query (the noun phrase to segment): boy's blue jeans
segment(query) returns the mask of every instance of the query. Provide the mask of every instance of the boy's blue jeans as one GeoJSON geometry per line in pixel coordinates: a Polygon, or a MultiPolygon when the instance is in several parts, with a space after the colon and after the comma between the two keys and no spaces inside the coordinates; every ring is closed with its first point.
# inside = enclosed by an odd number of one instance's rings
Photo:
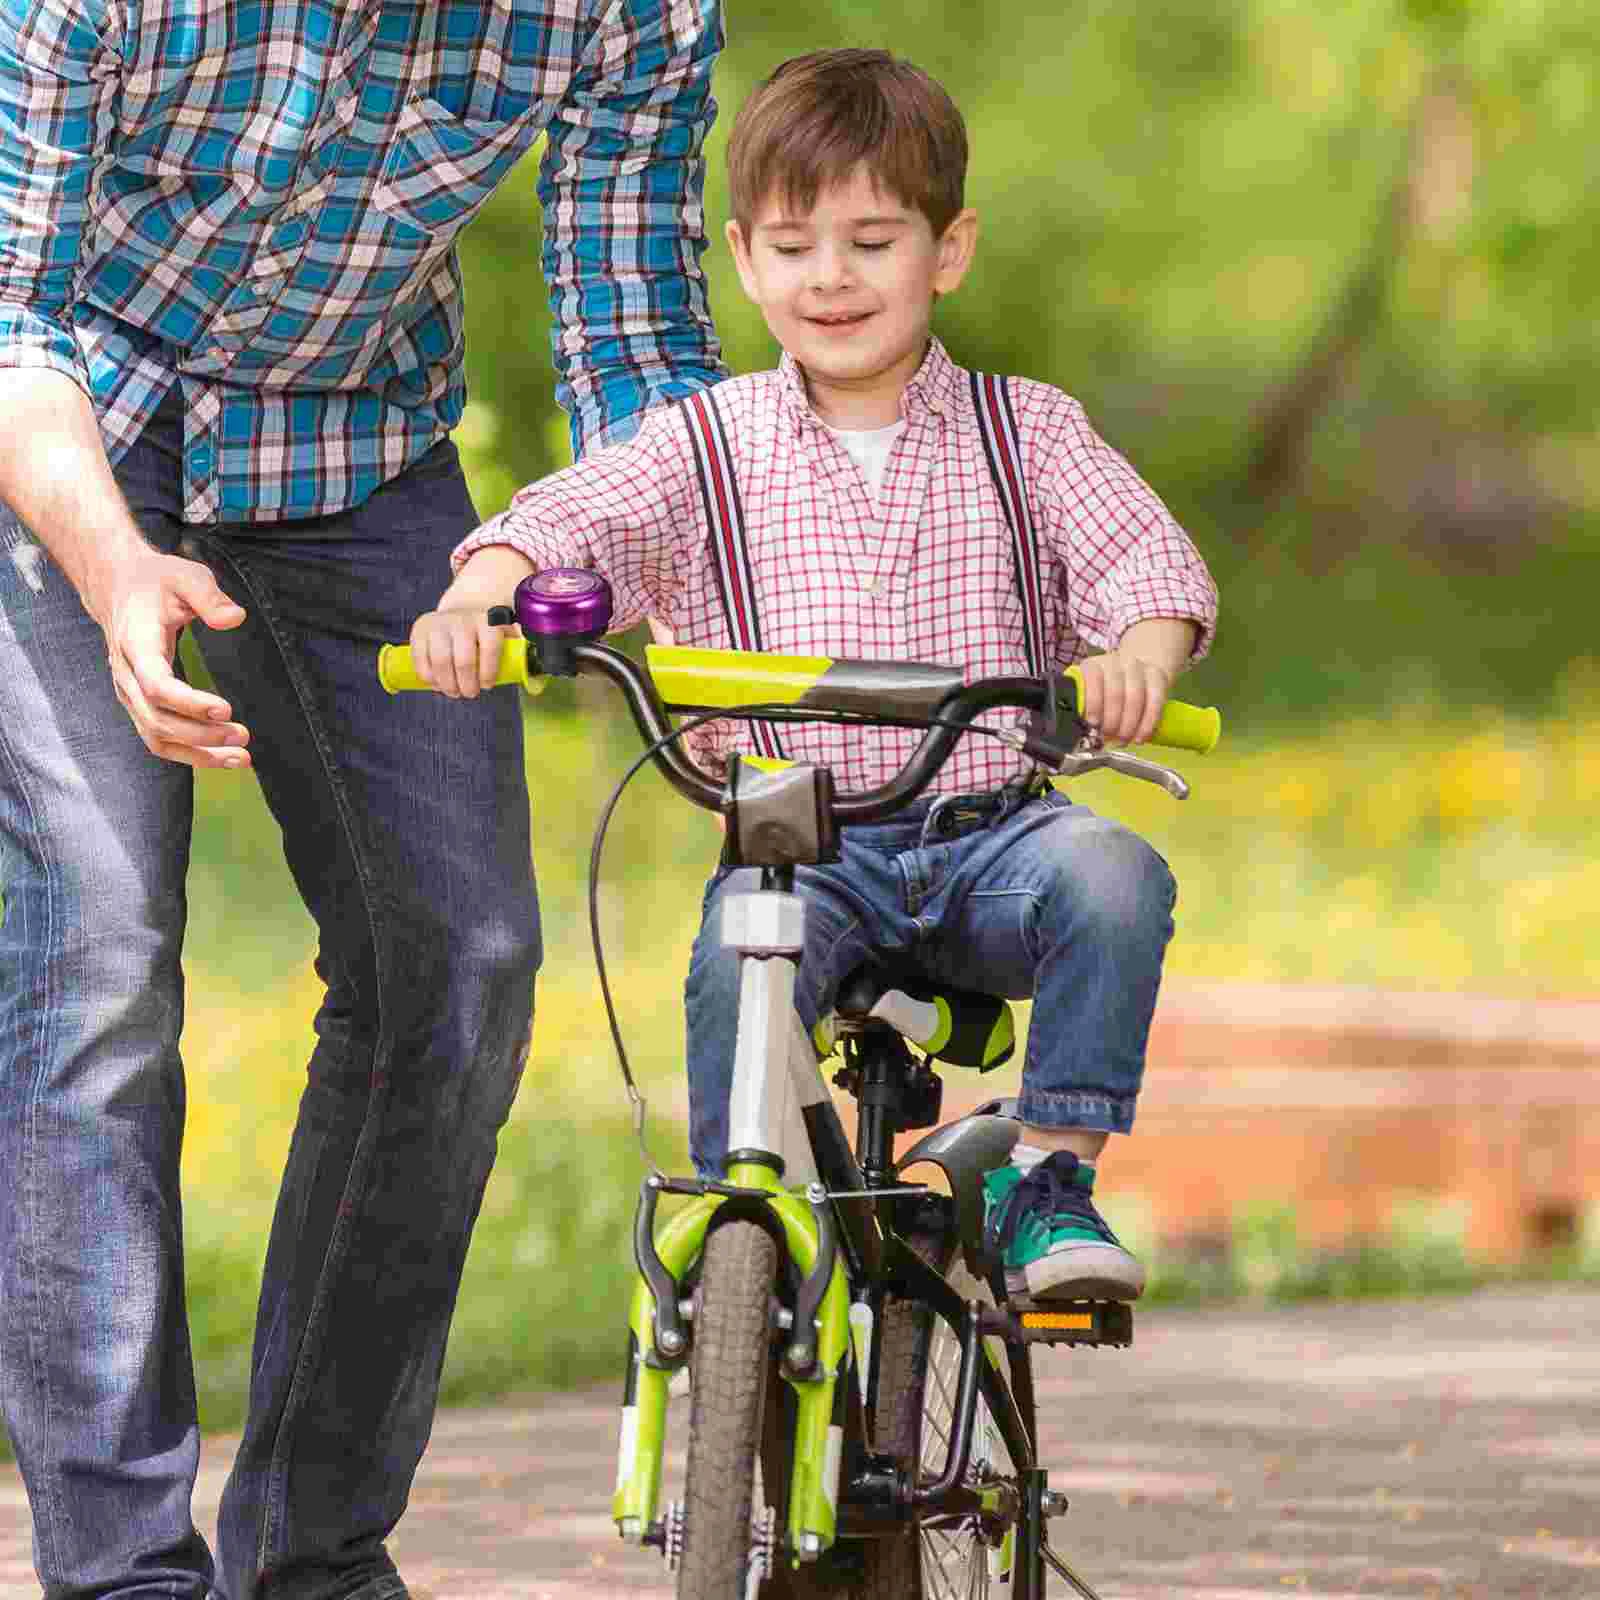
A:
{"type": "MultiPolygon", "coordinates": [[[[203,558],[250,614],[243,628],[201,639],[209,669],[251,733],[255,766],[319,936],[317,968],[327,987],[264,1266],[245,1432],[222,1505],[216,1566],[190,1515],[200,1436],[184,1301],[179,1166],[185,1097],[178,1047],[192,774],[147,753],[112,691],[102,636],[59,571],[0,508],[0,1385],[4,1416],[31,1498],[37,1568],[47,1596],[81,1600],[383,1600],[406,1592],[383,1545],[402,1512],[431,1425],[446,1337],[473,1222],[525,1056],[539,946],[517,694],[502,690],[469,703],[384,694],[374,674],[379,643],[403,637],[448,581],[448,550],[476,521],[452,446],[442,445],[357,510],[305,524],[184,528],[175,517],[177,437],[165,416],[118,466],[124,492],[152,543],[203,558]]],[[[227,1172],[200,1174],[207,1196],[226,1196],[227,1172]]]]}
{"type": "MultiPolygon", "coordinates": [[[[830,1009],[842,978],[875,954],[910,962],[933,978],[971,989],[1034,1001],[1021,1089],[1020,1117],[1034,1124],[1127,1132],[1132,1124],[1164,951],[1173,930],[1174,880],[1163,859],[1133,832],[1053,792],[947,834],[926,823],[932,802],[919,801],[889,822],[845,829],[839,863],[796,870],[796,890],[806,901],[806,942],[796,986],[796,1004],[807,1028],[830,1009]]],[[[692,1155],[703,1176],[718,1172],[726,1152],[739,988],[737,955],[721,948],[719,903],[723,894],[757,888],[760,874],[750,869],[720,869],[710,881],[686,987],[692,1155]]]]}

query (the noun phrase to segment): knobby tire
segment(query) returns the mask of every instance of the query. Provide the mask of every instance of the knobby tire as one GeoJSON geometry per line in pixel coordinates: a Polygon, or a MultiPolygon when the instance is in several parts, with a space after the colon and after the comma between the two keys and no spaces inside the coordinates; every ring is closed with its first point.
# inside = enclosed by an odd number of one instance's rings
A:
{"type": "Polygon", "coordinates": [[[757,1223],[734,1219],[713,1230],[706,1242],[700,1274],[690,1366],[690,1423],[685,1486],[684,1546],[676,1590],[679,1600],[744,1600],[751,1545],[752,1501],[773,1337],[771,1315],[778,1264],[777,1247],[772,1237],[757,1223]]]}

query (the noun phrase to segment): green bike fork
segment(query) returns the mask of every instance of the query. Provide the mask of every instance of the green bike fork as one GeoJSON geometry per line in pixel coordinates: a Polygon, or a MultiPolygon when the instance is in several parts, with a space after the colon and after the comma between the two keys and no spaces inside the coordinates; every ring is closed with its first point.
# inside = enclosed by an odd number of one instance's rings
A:
{"type": "MultiPolygon", "coordinates": [[[[843,1430],[834,1415],[850,1347],[847,1287],[843,1262],[835,1255],[815,1318],[816,1358],[809,1371],[796,1373],[785,1361],[783,1374],[797,1398],[787,1535],[790,1550],[800,1559],[815,1559],[835,1541],[843,1430]]],[[[669,1382],[674,1369],[684,1364],[687,1346],[665,1351],[656,1347],[657,1300],[643,1269],[635,1281],[629,1317],[628,1362],[612,1515],[624,1540],[642,1542],[657,1518],[669,1382]]],[[[773,1171],[757,1163],[732,1166],[726,1183],[767,1208],[780,1225],[790,1257],[804,1282],[815,1270],[823,1248],[822,1228],[813,1202],[804,1195],[781,1188],[773,1171]]],[[[702,1250],[707,1232],[729,1195],[702,1194],[668,1221],[653,1241],[655,1255],[675,1289],[702,1250]]]]}

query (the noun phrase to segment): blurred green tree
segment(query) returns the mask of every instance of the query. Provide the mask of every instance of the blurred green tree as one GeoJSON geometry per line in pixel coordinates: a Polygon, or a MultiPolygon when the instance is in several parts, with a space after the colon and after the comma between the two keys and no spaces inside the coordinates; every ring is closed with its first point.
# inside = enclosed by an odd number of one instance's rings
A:
{"type": "MultiPolygon", "coordinates": [[[[1590,310],[1600,234],[1592,169],[1600,102],[1600,50],[1593,30],[1566,0],[1523,0],[1515,7],[1461,0],[1170,0],[1164,5],[1025,6],[997,19],[957,0],[913,0],[890,15],[863,0],[824,0],[803,9],[757,0],[730,10],[707,192],[713,308],[733,371],[771,364],[773,344],[739,291],[720,239],[724,189],[721,156],[733,107],[787,55],[838,43],[894,48],[941,77],[967,113],[974,150],[968,190],[984,227],[977,271],[939,314],[940,330],[967,364],[1040,376],[1071,390],[1202,540],[1242,628],[1206,674],[1215,692],[1264,704],[1391,693],[1393,651],[1414,655],[1443,690],[1537,696],[1560,662],[1587,649],[1570,579],[1593,552],[1600,491],[1593,396],[1600,328],[1590,310]],[[1438,618],[1499,608],[1504,649],[1474,654],[1438,618]],[[1297,626],[1307,605],[1326,604],[1330,577],[1361,645],[1297,626]],[[1289,689],[1258,688],[1288,653],[1289,689]],[[1446,603],[1405,607],[1432,585],[1446,603]]],[[[516,485],[566,463],[566,426],[554,412],[531,161],[490,205],[466,238],[471,409],[460,433],[483,512],[500,509],[516,485]]]]}

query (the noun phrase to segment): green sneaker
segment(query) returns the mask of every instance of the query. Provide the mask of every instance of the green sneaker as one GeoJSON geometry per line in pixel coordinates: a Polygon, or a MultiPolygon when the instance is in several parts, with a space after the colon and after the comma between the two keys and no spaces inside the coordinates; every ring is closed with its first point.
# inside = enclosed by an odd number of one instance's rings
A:
{"type": "Polygon", "coordinates": [[[1092,1202],[1093,1169],[1069,1152],[1055,1152],[1027,1174],[1008,1164],[985,1174],[985,1247],[1002,1260],[1009,1299],[1094,1300],[1130,1301],[1139,1297],[1146,1283],[1143,1266],[1121,1245],[1092,1202]]]}

